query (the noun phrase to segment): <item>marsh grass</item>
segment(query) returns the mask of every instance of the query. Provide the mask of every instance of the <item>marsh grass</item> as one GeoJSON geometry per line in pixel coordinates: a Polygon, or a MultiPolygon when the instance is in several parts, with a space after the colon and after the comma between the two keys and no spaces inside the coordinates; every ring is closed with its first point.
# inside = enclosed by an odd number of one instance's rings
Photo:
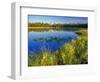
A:
{"type": "Polygon", "coordinates": [[[50,52],[50,50],[43,50],[40,54],[36,55],[34,55],[34,54],[30,56],[29,54],[28,59],[28,66],[44,66],[55,65],[59,65],[74,64],[88,64],[88,34],[87,30],[80,30],[79,33],[80,31],[80,35],[76,38],[78,39],[73,40],[68,44],[66,44],[59,49],[54,53],[50,52]]]}

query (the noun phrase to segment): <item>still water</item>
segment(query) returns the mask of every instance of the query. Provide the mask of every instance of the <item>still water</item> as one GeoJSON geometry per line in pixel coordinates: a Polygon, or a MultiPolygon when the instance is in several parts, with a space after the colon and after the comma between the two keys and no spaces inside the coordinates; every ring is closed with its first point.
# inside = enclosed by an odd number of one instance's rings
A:
{"type": "Polygon", "coordinates": [[[34,53],[38,54],[39,53],[44,50],[48,50],[52,52],[54,52],[61,47],[66,43],[66,44],[70,42],[71,40],[76,39],[78,35],[77,34],[73,32],[61,31],[54,31],[50,32],[52,31],[48,32],[50,31],[38,32],[34,32],[32,31],[28,33],[28,54],[31,55],[34,53]]]}

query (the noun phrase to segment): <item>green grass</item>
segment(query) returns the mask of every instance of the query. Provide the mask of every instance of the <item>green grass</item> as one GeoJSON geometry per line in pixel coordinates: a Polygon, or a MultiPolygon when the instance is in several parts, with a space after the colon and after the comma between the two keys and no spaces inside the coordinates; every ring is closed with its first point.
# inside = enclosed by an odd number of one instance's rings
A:
{"type": "Polygon", "coordinates": [[[57,51],[54,53],[52,53],[48,50],[44,50],[39,54],[35,56],[33,53],[33,56],[29,56],[28,59],[28,66],[43,66],[54,65],[58,65],[73,64],[87,64],[88,62],[88,34],[87,30],[81,30],[78,32],[80,32],[78,37],[76,38],[78,39],[73,40],[68,44],[66,44],[57,51]]]}
{"type": "Polygon", "coordinates": [[[46,51],[42,51],[38,56],[29,56],[28,61],[29,59],[28,64],[30,66],[44,66],[53,65],[57,65],[57,61],[56,56],[55,54],[50,52],[51,51],[44,50],[46,51]]]}

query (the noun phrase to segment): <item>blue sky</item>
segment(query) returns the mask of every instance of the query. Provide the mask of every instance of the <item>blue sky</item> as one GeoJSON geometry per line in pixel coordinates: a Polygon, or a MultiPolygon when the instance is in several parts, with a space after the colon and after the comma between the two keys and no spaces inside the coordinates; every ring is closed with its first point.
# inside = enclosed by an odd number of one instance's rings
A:
{"type": "Polygon", "coordinates": [[[44,23],[48,23],[52,24],[57,23],[62,23],[60,24],[65,23],[88,23],[88,18],[86,17],[76,17],[62,16],[52,16],[38,15],[29,15],[28,18],[28,22],[34,23],[39,22],[44,23]]]}

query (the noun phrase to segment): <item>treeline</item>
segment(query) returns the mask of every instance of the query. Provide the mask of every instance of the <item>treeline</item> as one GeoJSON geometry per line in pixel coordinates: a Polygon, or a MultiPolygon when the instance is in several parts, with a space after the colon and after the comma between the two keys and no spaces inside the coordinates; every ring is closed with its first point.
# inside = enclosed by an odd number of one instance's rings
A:
{"type": "Polygon", "coordinates": [[[80,23],[74,24],[53,24],[45,23],[41,23],[37,22],[39,23],[28,23],[28,27],[76,27],[87,28],[88,26],[88,24],[87,23],[81,24],[80,23]]]}

